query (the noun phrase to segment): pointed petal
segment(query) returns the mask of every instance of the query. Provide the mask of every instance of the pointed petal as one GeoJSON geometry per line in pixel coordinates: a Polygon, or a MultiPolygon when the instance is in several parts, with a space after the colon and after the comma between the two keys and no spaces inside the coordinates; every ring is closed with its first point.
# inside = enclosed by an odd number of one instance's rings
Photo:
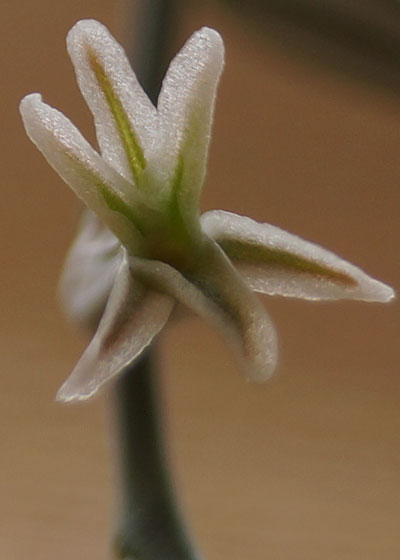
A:
{"type": "Polygon", "coordinates": [[[108,302],[105,312],[95,335],[85,352],[70,376],[57,393],[57,399],[63,401],[84,400],[92,396],[105,383],[117,375],[143,352],[166,323],[175,302],[168,296],[143,287],[138,282],[134,282],[125,252],[122,264],[108,302]]]}
{"type": "Polygon", "coordinates": [[[121,243],[107,228],[106,229],[92,212],[84,211],[77,235],[67,255],[60,281],[59,292],[62,305],[67,315],[75,322],[91,329],[96,329],[103,313],[121,263],[121,243]]]}
{"type": "Polygon", "coordinates": [[[140,241],[140,234],[136,231],[134,226],[139,220],[133,212],[139,209],[140,205],[136,197],[132,186],[108,165],[93,149],[69,120],[60,112],[43,103],[39,94],[32,94],[27,96],[21,101],[20,110],[28,136],[43,154],[49,163],[87,206],[99,216],[103,223],[116,234],[123,243],[134,248],[140,241]]]}
{"type": "Polygon", "coordinates": [[[262,381],[268,378],[275,369],[277,358],[277,341],[274,327],[259,301],[248,289],[218,246],[211,241],[197,261],[198,266],[186,277],[166,263],[130,257],[132,271],[146,284],[170,295],[229,335],[246,375],[253,380],[262,381]]]}
{"type": "Polygon", "coordinates": [[[161,160],[160,168],[165,174],[164,181],[171,182],[172,196],[185,216],[197,212],[197,204],[205,174],[214,111],[216,92],[224,61],[224,49],[222,39],[215,30],[204,28],[193,34],[171,63],[164,80],[158,102],[158,107],[165,136],[165,145],[161,147],[163,152],[152,158],[155,164],[161,160]]]}
{"type": "Polygon", "coordinates": [[[267,224],[261,224],[249,218],[223,211],[212,211],[204,214],[201,219],[203,231],[216,241],[240,271],[245,281],[253,290],[263,293],[315,300],[326,299],[352,299],[368,301],[385,302],[394,297],[394,291],[388,286],[370,277],[360,269],[317,245],[304,240],[277,227],[267,224]]]}
{"type": "Polygon", "coordinates": [[[98,142],[104,159],[128,180],[136,179],[146,165],[146,153],[153,140],[157,125],[157,112],[138,82],[124,51],[102,24],[93,20],[82,20],[73,27],[67,36],[67,48],[75,68],[78,83],[82,93],[94,116],[98,142]]]}

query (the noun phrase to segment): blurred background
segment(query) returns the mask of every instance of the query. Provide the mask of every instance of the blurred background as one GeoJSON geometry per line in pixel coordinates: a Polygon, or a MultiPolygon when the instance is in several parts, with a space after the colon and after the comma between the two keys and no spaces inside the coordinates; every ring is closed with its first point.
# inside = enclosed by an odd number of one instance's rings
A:
{"type": "MultiPolygon", "coordinates": [[[[387,306],[352,302],[316,304],[264,297],[280,336],[281,354],[278,374],[264,386],[248,384],[240,375],[229,349],[214,331],[195,318],[171,324],[158,341],[170,455],[181,498],[198,543],[208,560],[229,559],[363,560],[399,558],[400,458],[399,302],[387,306]]],[[[335,2],[214,1],[178,3],[173,45],[175,52],[194,30],[206,24],[221,31],[226,44],[226,66],[219,95],[207,182],[202,200],[203,209],[222,208],[267,221],[323,245],[400,291],[399,161],[400,133],[399,74],[400,9],[397,1],[335,2]]],[[[139,2],[95,0],[59,2],[22,0],[2,3],[0,64],[1,72],[1,166],[2,172],[0,333],[1,386],[0,397],[0,556],[10,560],[35,559],[110,558],[109,544],[114,508],[114,451],[110,391],[87,405],[65,406],[54,403],[54,395],[87,344],[88,337],[67,324],[58,307],[56,295],[58,276],[81,209],[76,199],[26,138],[18,113],[19,98],[33,91],[42,92],[46,101],[66,113],[92,142],[94,137],[90,115],[78,91],[65,47],[65,34],[78,19],[91,17],[100,20],[130,50],[138,23],[139,2]]]]}

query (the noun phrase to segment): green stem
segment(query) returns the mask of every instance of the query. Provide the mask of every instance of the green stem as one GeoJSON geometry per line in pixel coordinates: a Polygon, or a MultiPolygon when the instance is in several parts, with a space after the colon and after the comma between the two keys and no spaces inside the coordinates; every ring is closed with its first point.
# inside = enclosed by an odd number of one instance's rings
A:
{"type": "Polygon", "coordinates": [[[167,469],[158,410],[159,406],[157,384],[155,378],[153,351],[149,351],[129,369],[117,383],[116,395],[117,399],[116,413],[121,445],[121,463],[122,485],[120,530],[116,540],[117,555],[124,559],[156,560],[195,560],[199,558],[190,543],[175,503],[167,469]]]}

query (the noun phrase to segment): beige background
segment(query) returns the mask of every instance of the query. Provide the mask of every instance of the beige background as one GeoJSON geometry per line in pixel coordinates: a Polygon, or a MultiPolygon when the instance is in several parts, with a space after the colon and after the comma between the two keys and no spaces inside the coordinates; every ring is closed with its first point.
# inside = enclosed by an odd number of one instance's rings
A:
{"type": "MultiPolygon", "coordinates": [[[[172,460],[190,522],[207,558],[301,560],[395,560],[399,558],[400,458],[399,303],[388,306],[356,303],[319,304],[264,298],[280,334],[281,357],[278,375],[263,387],[247,384],[240,375],[229,351],[214,332],[196,319],[171,325],[163,335],[159,346],[172,460]]],[[[22,0],[2,3],[0,64],[1,72],[1,262],[0,523],[0,557],[9,560],[35,559],[107,558],[113,499],[112,433],[109,428],[110,408],[106,395],[84,406],[60,406],[53,402],[54,393],[84,348],[88,338],[69,327],[58,309],[55,296],[57,278],[79,211],[78,203],[26,138],[16,110],[20,97],[32,91],[41,91],[48,102],[64,111],[93,139],[91,119],[80,97],[63,43],[67,31],[78,18],[93,17],[104,22],[127,45],[122,2],[95,0],[61,2],[22,0]]],[[[206,24],[219,28],[226,42],[227,62],[218,102],[215,132],[202,208],[224,208],[268,221],[324,245],[400,290],[399,241],[399,143],[400,108],[398,99],[301,62],[222,11],[218,12],[206,6],[186,11],[179,35],[179,45],[195,29],[206,24]]]]}

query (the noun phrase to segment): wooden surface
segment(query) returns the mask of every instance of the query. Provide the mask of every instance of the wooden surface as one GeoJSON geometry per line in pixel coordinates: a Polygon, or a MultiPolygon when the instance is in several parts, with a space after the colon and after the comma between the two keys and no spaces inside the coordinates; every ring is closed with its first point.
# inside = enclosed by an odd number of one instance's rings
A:
{"type": "MultiPolygon", "coordinates": [[[[166,406],[165,421],[178,485],[195,534],[207,558],[295,560],[395,560],[399,559],[400,459],[399,303],[389,306],[355,303],[319,304],[263,298],[280,332],[281,360],[276,377],[265,386],[250,385],[241,378],[229,350],[213,331],[194,318],[170,325],[158,344],[166,406]]],[[[22,1],[3,5],[1,27],[1,164],[2,168],[0,353],[2,389],[0,393],[0,557],[9,560],[33,560],[111,557],[108,546],[112,523],[114,481],[112,417],[109,393],[84,406],[59,406],[52,401],[56,390],[83,350],[88,339],[68,326],[57,306],[55,290],[64,254],[73,233],[79,206],[74,198],[25,137],[16,109],[21,96],[39,90],[47,101],[65,112],[93,140],[91,120],[78,92],[64,46],[66,32],[76,20],[90,16],[105,22],[122,42],[127,29],[120,2],[34,2],[22,1]]],[[[226,42],[227,62],[219,99],[207,184],[202,201],[203,209],[224,208],[268,221],[324,245],[400,290],[399,241],[400,109],[398,99],[303,64],[226,13],[205,8],[187,9],[177,39],[177,46],[197,27],[207,24],[220,29],[226,42]]]]}

